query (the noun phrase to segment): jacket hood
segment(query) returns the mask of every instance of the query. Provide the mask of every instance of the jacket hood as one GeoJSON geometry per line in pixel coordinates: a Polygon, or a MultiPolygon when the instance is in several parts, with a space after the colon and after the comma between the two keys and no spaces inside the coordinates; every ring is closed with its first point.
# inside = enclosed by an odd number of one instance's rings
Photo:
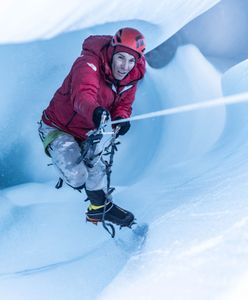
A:
{"type": "Polygon", "coordinates": [[[82,50],[81,54],[85,53],[84,52],[84,51],[88,51],[98,56],[100,56],[101,52],[101,50],[109,45],[111,45],[110,44],[112,37],[113,36],[105,35],[96,35],[92,36],[92,35],[85,39],[82,45],[82,50]]]}

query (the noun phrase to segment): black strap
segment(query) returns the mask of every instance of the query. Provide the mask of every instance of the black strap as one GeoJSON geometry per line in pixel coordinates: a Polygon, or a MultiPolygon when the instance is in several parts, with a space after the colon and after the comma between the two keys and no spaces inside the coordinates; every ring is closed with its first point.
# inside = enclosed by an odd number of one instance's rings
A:
{"type": "Polygon", "coordinates": [[[104,219],[102,222],[104,228],[111,236],[113,239],[115,236],[115,230],[114,226],[110,223],[106,223],[104,219]]]}
{"type": "Polygon", "coordinates": [[[61,178],[60,177],[56,185],[55,186],[56,189],[60,189],[63,185],[63,179],[61,178]]]}

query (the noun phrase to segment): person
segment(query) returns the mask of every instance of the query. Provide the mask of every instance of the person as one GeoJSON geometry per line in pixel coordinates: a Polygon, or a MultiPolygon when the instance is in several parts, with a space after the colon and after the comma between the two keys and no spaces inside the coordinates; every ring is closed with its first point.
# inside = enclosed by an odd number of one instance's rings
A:
{"type": "MultiPolygon", "coordinates": [[[[61,86],[55,93],[49,105],[43,112],[39,128],[39,134],[45,148],[46,153],[51,157],[53,164],[58,171],[61,178],[70,186],[80,191],[84,188],[90,203],[86,213],[86,220],[94,223],[101,222],[104,212],[104,219],[118,225],[129,226],[134,222],[134,214],[114,204],[111,198],[107,197],[106,168],[101,161],[90,167],[86,165],[84,161],[80,160],[82,147],[89,131],[99,127],[103,113],[112,120],[118,120],[130,117],[138,81],[144,77],[146,60],[144,56],[145,46],[145,37],[136,28],[120,28],[114,36],[106,35],[98,35],[90,36],[83,42],[81,55],[75,60],[69,73],[64,80],[61,86]]],[[[127,121],[115,124],[119,126],[118,135],[123,135],[127,133],[131,123],[127,121]]]]}

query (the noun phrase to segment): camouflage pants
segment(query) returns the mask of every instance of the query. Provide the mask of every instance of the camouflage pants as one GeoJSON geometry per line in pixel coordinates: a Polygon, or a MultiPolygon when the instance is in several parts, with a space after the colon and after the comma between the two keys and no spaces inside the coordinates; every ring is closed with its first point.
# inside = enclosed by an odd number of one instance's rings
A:
{"type": "MultiPolygon", "coordinates": [[[[79,145],[75,138],[69,134],[64,133],[55,138],[48,147],[48,151],[51,157],[53,163],[59,173],[59,176],[64,179],[66,183],[74,188],[79,188],[85,185],[87,191],[95,191],[100,190],[106,192],[107,186],[105,167],[104,163],[97,157],[93,163],[98,162],[92,167],[87,167],[83,161],[80,161],[81,154],[81,150],[79,145]]],[[[51,127],[40,121],[39,134],[42,141],[44,141],[47,135],[52,131],[56,130],[56,128],[51,127]]],[[[96,148],[96,153],[100,152],[96,148]]]]}

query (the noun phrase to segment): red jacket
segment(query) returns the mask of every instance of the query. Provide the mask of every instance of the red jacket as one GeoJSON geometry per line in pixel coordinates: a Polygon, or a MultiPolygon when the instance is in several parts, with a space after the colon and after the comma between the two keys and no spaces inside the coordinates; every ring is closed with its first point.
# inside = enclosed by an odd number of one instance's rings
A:
{"type": "Polygon", "coordinates": [[[136,65],[126,77],[122,81],[117,81],[113,78],[111,68],[111,61],[114,49],[110,44],[112,36],[90,36],[84,41],[81,56],[77,58],[62,85],[56,92],[47,108],[43,112],[42,120],[48,125],[58,128],[80,139],[86,139],[86,132],[95,128],[92,118],[94,109],[100,105],[109,111],[113,120],[117,117],[121,117],[125,118],[130,117],[135,96],[137,81],[144,77],[145,69],[145,58],[143,57],[137,61],[136,65]]]}

